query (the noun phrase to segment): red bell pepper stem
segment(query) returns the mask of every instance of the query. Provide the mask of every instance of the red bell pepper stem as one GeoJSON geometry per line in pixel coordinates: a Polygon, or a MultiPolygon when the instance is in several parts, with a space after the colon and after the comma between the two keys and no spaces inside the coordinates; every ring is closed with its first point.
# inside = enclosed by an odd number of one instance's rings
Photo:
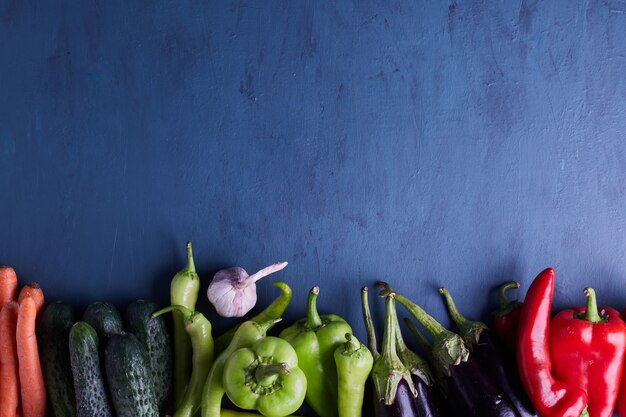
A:
{"type": "Polygon", "coordinates": [[[500,339],[511,352],[515,352],[515,342],[517,338],[517,331],[522,303],[517,300],[510,301],[506,295],[506,291],[512,289],[516,289],[521,286],[518,282],[513,281],[503,284],[498,291],[500,305],[498,309],[493,312],[494,317],[493,324],[493,329],[500,339]]]}
{"type": "Polygon", "coordinates": [[[528,291],[521,311],[518,331],[517,350],[518,368],[523,385],[538,413],[543,417],[577,417],[588,416],[587,409],[587,396],[584,390],[556,379],[552,375],[552,363],[548,343],[549,337],[551,308],[553,299],[555,274],[553,269],[549,268],[539,274],[532,283],[528,291]]]}
{"type": "Polygon", "coordinates": [[[624,354],[626,347],[626,327],[620,316],[619,312],[609,307],[603,307],[599,313],[595,293],[592,288],[585,288],[584,293],[587,298],[587,307],[577,307],[560,312],[553,319],[550,326],[550,348],[553,364],[553,375],[564,382],[575,384],[587,393],[589,414],[594,417],[612,417],[616,402],[624,363],[624,354]]]}

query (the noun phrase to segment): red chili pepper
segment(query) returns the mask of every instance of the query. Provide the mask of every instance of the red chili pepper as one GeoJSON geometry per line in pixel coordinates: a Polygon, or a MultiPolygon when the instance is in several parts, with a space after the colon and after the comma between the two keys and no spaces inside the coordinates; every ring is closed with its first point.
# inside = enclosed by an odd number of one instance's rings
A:
{"type": "Polygon", "coordinates": [[[517,332],[522,303],[518,300],[510,301],[506,296],[506,290],[514,288],[520,288],[520,283],[513,281],[500,285],[499,292],[500,307],[493,312],[494,318],[493,325],[493,329],[499,338],[511,352],[515,351],[517,332]]]}
{"type": "Polygon", "coordinates": [[[618,311],[609,307],[605,307],[598,311],[595,292],[592,288],[585,288],[584,293],[587,298],[587,307],[577,307],[560,312],[552,320],[550,327],[550,352],[553,364],[553,375],[560,380],[576,385],[586,391],[588,398],[588,410],[591,417],[609,417],[613,415],[623,369],[626,344],[626,327],[618,311]]]}
{"type": "Polygon", "coordinates": [[[550,315],[554,289],[555,272],[549,267],[538,275],[529,288],[521,311],[518,331],[517,348],[518,369],[525,389],[537,411],[543,417],[576,417],[589,416],[586,409],[587,403],[587,396],[584,390],[574,385],[554,379],[551,372],[552,364],[549,352],[549,339],[550,315]]]}

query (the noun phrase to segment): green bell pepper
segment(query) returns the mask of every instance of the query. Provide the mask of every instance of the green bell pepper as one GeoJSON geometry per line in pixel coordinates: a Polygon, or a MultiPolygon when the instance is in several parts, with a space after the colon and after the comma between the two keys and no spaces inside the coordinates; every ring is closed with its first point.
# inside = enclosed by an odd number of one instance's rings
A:
{"type": "Polygon", "coordinates": [[[284,340],[276,337],[268,336],[257,341],[253,346],[236,350],[227,360],[224,368],[223,383],[225,391],[232,403],[238,407],[247,410],[257,410],[266,417],[284,417],[296,411],[304,401],[307,385],[307,381],[303,372],[298,366],[298,358],[292,346],[284,340]]]}
{"type": "Polygon", "coordinates": [[[345,342],[345,333],[352,333],[352,329],[344,319],[336,315],[319,315],[316,306],[316,302],[320,287],[315,287],[310,290],[307,301],[307,316],[281,332],[280,337],[290,343],[294,348],[297,354],[300,368],[304,371],[307,381],[307,390],[305,400],[320,417],[338,417],[338,404],[337,400],[338,386],[337,368],[334,359],[334,352],[336,348],[345,342]]]}
{"type": "Polygon", "coordinates": [[[265,337],[268,330],[281,319],[276,319],[258,323],[251,321],[243,322],[236,332],[231,342],[225,351],[220,354],[215,360],[207,377],[205,382],[201,408],[201,417],[220,417],[221,405],[222,399],[225,392],[224,388],[223,379],[225,364],[232,354],[239,349],[249,347],[253,345],[259,340],[265,337]]]}

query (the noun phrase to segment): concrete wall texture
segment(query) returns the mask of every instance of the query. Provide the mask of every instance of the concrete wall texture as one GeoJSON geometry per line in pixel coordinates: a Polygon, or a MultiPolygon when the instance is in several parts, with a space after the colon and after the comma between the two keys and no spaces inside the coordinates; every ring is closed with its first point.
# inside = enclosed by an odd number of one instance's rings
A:
{"type": "MultiPolygon", "coordinates": [[[[213,272],[237,264],[252,272],[272,262],[286,260],[291,264],[275,277],[293,285],[294,299],[286,314],[286,323],[303,315],[306,292],[314,285],[320,285],[319,310],[343,315],[363,340],[358,289],[383,278],[448,324],[437,287],[447,285],[468,317],[484,317],[496,302],[494,286],[510,278],[522,282],[521,296],[535,275],[549,265],[557,269],[555,308],[584,304],[583,287],[594,285],[601,303],[626,308],[626,38],[626,1],[262,1],[183,2],[163,1],[4,1],[0,3],[0,263],[13,265],[23,281],[40,281],[49,300],[61,299],[82,307],[98,298],[124,304],[140,296],[167,303],[169,279],[183,265],[185,241],[192,240],[204,291],[213,272]]],[[[276,294],[270,279],[259,283],[259,307],[266,305],[276,294]]],[[[218,319],[202,296],[201,306],[219,331],[232,322],[218,319]]],[[[382,324],[382,301],[372,299],[379,328],[382,324]]]]}

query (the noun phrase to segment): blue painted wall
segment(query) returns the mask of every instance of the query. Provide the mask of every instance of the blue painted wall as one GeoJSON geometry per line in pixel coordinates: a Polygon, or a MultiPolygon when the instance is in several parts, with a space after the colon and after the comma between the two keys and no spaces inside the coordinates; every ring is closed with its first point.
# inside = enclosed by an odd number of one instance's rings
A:
{"type": "MultiPolygon", "coordinates": [[[[292,284],[295,294],[286,321],[302,316],[307,289],[321,285],[320,308],[346,316],[362,338],[358,290],[382,277],[447,323],[436,287],[446,284],[468,316],[485,315],[495,302],[494,286],[509,278],[521,281],[525,290],[534,276],[547,265],[557,268],[556,308],[583,303],[583,286],[594,284],[602,303],[626,308],[626,142],[626,1],[574,1],[428,1],[275,1],[181,2],[71,1],[26,2],[7,0],[0,2],[0,262],[13,265],[23,281],[39,280],[49,300],[63,299],[81,306],[100,298],[122,304],[142,296],[166,302],[170,276],[183,265],[185,241],[192,240],[204,285],[221,266],[241,265],[251,272],[274,261],[289,260],[287,270],[275,276],[292,284]]],[[[275,295],[270,279],[259,286],[259,304],[266,305],[275,295]]],[[[219,331],[230,323],[216,319],[205,300],[203,306],[219,331]]],[[[375,303],[379,321],[383,303],[375,303]]]]}

